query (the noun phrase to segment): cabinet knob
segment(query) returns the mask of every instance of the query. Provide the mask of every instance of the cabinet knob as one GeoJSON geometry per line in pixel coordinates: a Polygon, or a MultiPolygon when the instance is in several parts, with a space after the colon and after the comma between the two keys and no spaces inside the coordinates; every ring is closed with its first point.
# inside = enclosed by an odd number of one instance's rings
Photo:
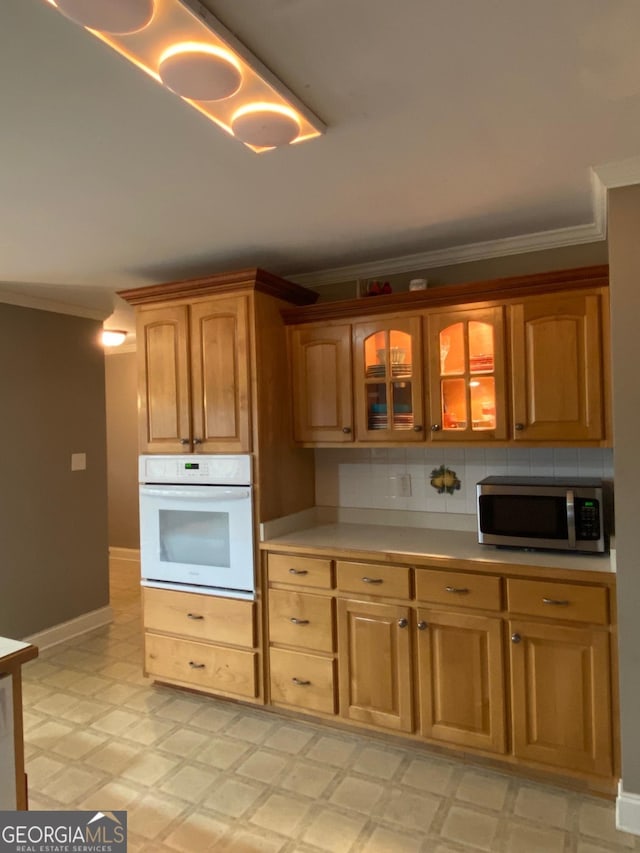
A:
{"type": "Polygon", "coordinates": [[[193,440],[193,444],[196,445],[198,445],[202,444],[202,439],[198,438],[194,438],[193,440]]]}
{"type": "Polygon", "coordinates": [[[441,428],[440,424],[432,424],[431,429],[432,432],[435,432],[440,431],[441,428]]]}
{"type": "Polygon", "coordinates": [[[423,426],[421,425],[416,425],[413,427],[413,431],[416,432],[422,432],[423,430],[423,426]]]}
{"type": "Polygon", "coordinates": [[[524,429],[525,428],[523,423],[519,423],[519,422],[515,424],[515,427],[516,431],[523,431],[524,429]]]}
{"type": "Polygon", "coordinates": [[[521,642],[521,636],[519,633],[516,633],[512,634],[511,639],[514,644],[517,644],[521,642]]]}
{"type": "Polygon", "coordinates": [[[181,439],[180,440],[180,444],[184,446],[190,444],[190,440],[187,438],[183,438],[181,439]]]}
{"type": "Polygon", "coordinates": [[[422,620],[417,623],[417,628],[418,630],[423,631],[427,629],[428,625],[427,621],[422,620]]]}
{"type": "Polygon", "coordinates": [[[201,669],[205,668],[205,664],[203,663],[197,663],[193,661],[189,661],[189,666],[193,669],[201,669]]]}
{"type": "Polygon", "coordinates": [[[401,628],[406,628],[408,625],[408,619],[403,617],[404,618],[399,619],[397,623],[398,627],[401,628]]]}
{"type": "Polygon", "coordinates": [[[351,432],[351,427],[347,426],[345,426],[342,428],[342,432],[345,434],[350,434],[351,432]]]}
{"type": "Polygon", "coordinates": [[[290,617],[289,621],[293,624],[296,625],[305,625],[309,624],[309,620],[307,619],[301,619],[294,617],[290,617]]]}
{"type": "Polygon", "coordinates": [[[293,683],[298,686],[309,686],[311,683],[311,681],[302,679],[293,676],[292,681],[293,683]]]}

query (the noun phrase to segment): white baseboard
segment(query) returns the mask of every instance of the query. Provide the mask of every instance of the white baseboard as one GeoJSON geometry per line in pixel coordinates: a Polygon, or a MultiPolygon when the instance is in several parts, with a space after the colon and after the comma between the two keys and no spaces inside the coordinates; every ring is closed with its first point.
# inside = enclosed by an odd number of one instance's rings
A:
{"type": "Polygon", "coordinates": [[[28,637],[24,638],[24,642],[28,642],[43,650],[113,622],[113,612],[110,605],[105,607],[89,612],[69,621],[58,624],[28,637]]]}
{"type": "Polygon", "coordinates": [[[616,802],[616,829],[637,835],[640,835],[640,795],[624,792],[621,779],[618,785],[618,794],[616,802]]]}
{"type": "Polygon", "coordinates": [[[139,562],[140,558],[140,550],[138,549],[110,546],[109,549],[109,557],[118,559],[135,561],[139,562]]]}

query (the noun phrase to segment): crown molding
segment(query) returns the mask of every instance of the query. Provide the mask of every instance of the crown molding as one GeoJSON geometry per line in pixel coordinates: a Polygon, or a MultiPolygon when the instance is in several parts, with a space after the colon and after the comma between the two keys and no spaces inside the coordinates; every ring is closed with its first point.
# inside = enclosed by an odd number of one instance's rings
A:
{"type": "MultiPolygon", "coordinates": [[[[568,227],[458,246],[437,250],[385,259],[378,261],[332,268],[309,273],[286,275],[303,286],[320,286],[367,278],[427,270],[462,263],[530,252],[559,248],[605,240],[607,232],[607,187],[598,170],[590,169],[592,200],[593,222],[584,225],[568,227]]],[[[632,158],[637,164],[638,183],[640,181],[640,157],[632,158]]]]}
{"type": "Polygon", "coordinates": [[[640,183],[640,154],[623,160],[610,162],[593,168],[593,171],[605,189],[611,189],[640,183]]]}
{"type": "Polygon", "coordinates": [[[0,303],[4,303],[27,308],[87,318],[103,322],[112,312],[108,310],[98,309],[70,303],[64,303],[49,299],[32,296],[0,286],[0,303]]]}

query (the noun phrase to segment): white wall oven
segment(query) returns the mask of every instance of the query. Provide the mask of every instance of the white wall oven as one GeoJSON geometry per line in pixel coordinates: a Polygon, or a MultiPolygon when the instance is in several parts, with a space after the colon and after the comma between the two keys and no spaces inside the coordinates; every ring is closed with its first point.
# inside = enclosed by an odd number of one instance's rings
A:
{"type": "Polygon", "coordinates": [[[139,458],[141,557],[141,585],[253,600],[255,594],[254,548],[252,498],[251,457],[247,455],[144,455],[139,458]]]}

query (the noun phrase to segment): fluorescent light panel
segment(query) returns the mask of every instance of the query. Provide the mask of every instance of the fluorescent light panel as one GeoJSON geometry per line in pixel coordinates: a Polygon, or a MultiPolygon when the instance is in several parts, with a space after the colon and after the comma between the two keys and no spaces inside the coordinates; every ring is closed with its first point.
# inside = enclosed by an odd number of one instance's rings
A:
{"type": "Polygon", "coordinates": [[[326,129],[324,124],[305,106],[197,0],[46,0],[66,16],[80,24],[203,114],[232,136],[240,140],[253,151],[259,152],[317,137],[326,129]]]}

